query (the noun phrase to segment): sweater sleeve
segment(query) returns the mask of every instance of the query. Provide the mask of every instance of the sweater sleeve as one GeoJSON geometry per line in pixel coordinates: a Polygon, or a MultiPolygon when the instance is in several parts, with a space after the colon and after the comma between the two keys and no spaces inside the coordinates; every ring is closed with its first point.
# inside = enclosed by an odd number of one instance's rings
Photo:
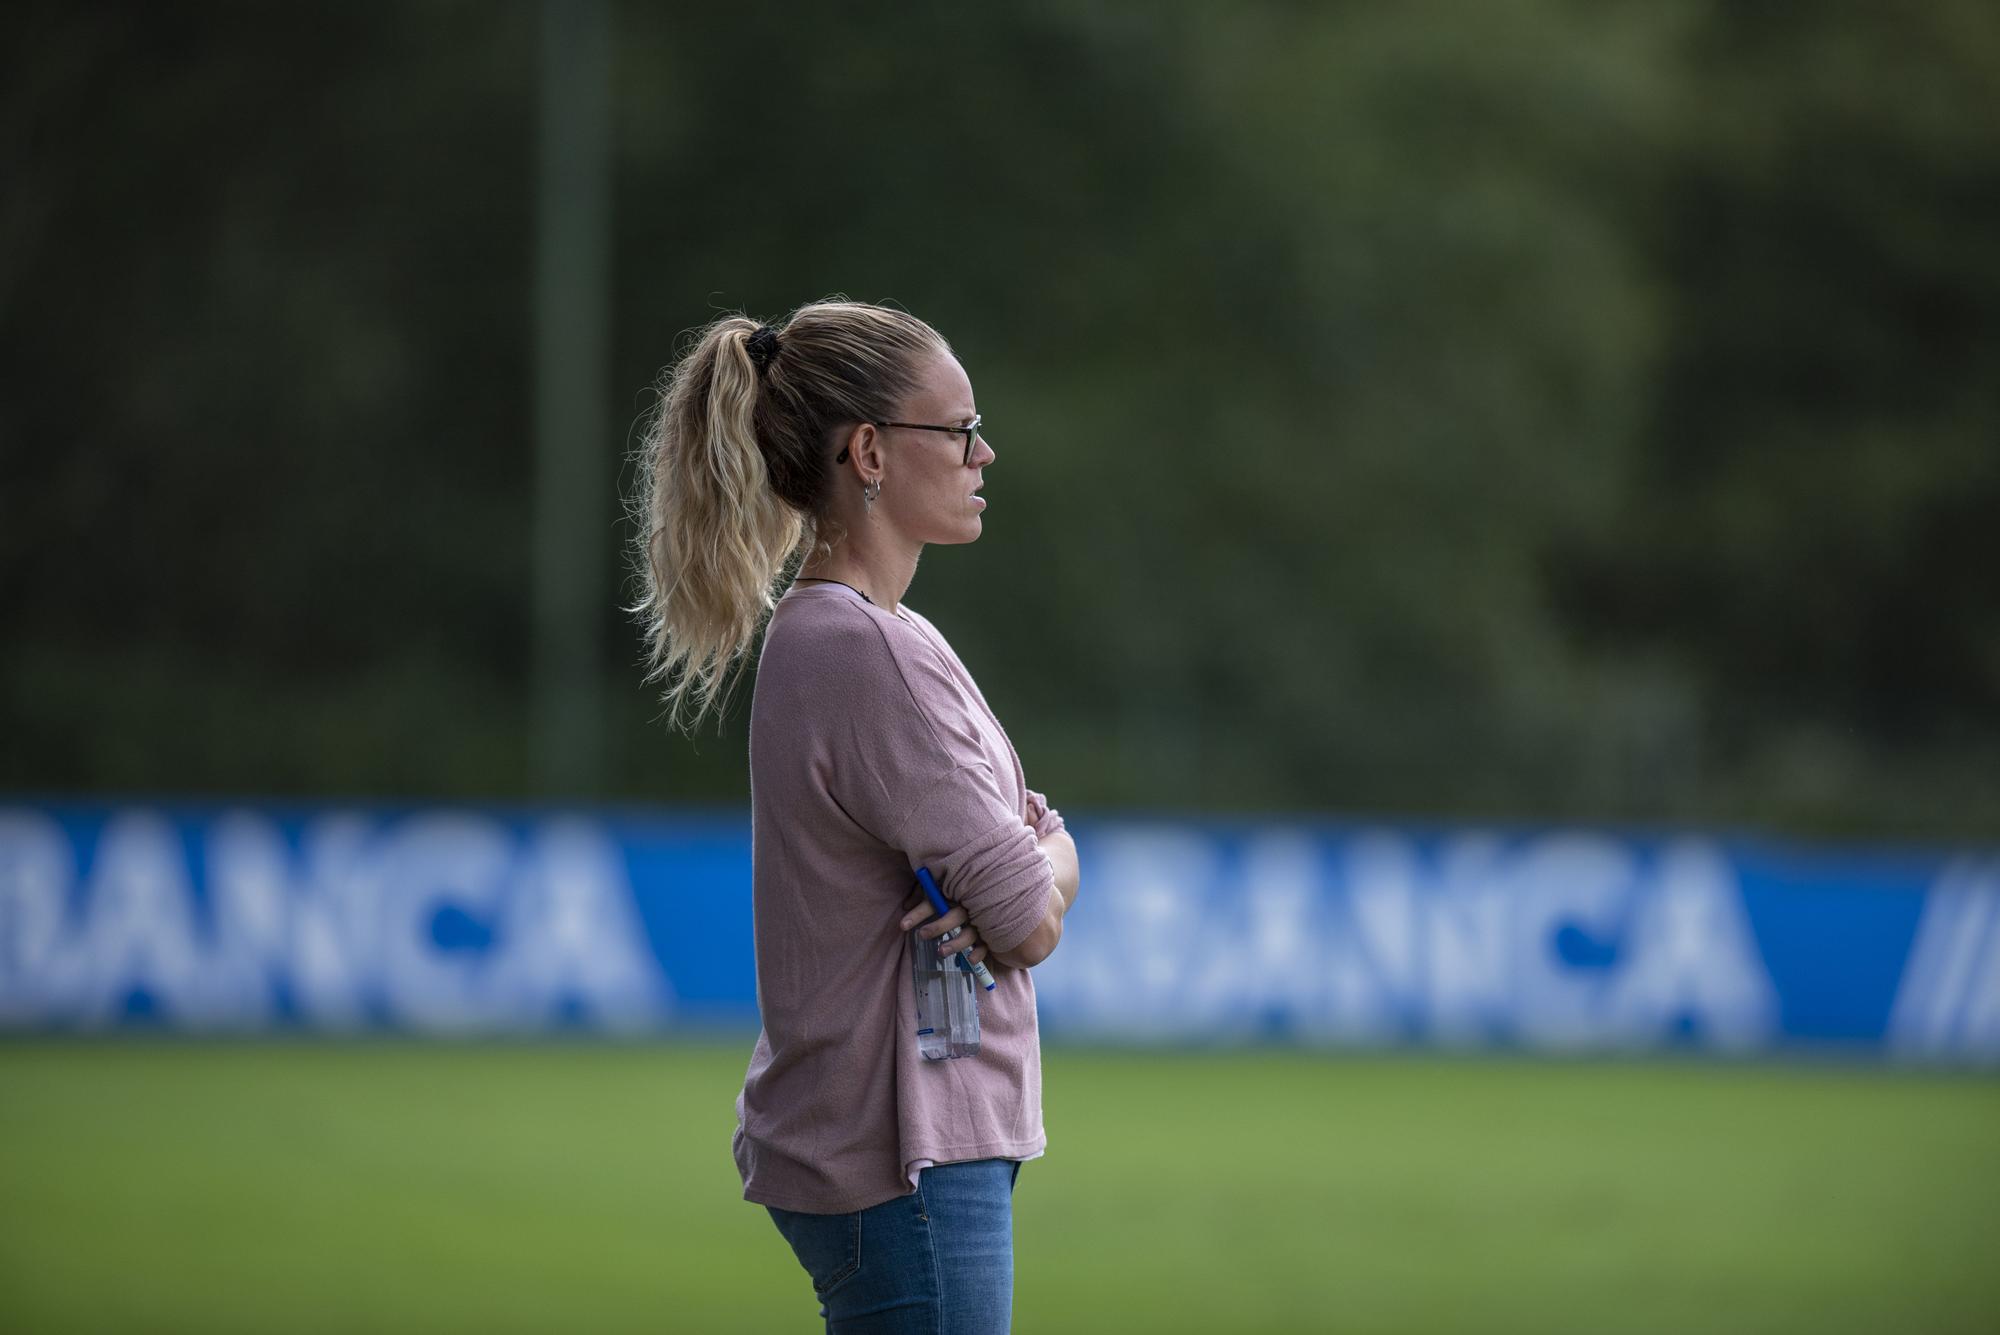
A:
{"type": "Polygon", "coordinates": [[[844,756],[830,769],[832,796],[863,829],[905,855],[911,867],[928,866],[948,901],[963,905],[991,951],[1003,954],[1023,942],[1043,919],[1054,887],[1053,868],[1039,848],[1036,831],[1024,821],[1019,794],[1008,796],[986,755],[965,697],[933,650],[919,640],[897,645],[885,638],[848,679],[850,726],[843,739],[844,756]]]}
{"type": "Polygon", "coordinates": [[[1052,835],[1066,830],[1066,824],[1060,813],[1049,806],[1046,797],[1042,794],[1031,789],[1027,793],[1027,822],[1032,827],[1037,840],[1046,839],[1052,835]]]}
{"type": "Polygon", "coordinates": [[[912,812],[899,842],[914,866],[928,866],[937,877],[946,899],[964,905],[991,952],[1004,953],[1023,943],[1047,914],[1049,899],[1054,892],[1054,872],[1048,858],[1039,849],[1034,831],[1017,817],[1002,797],[990,768],[983,763],[959,767],[927,793],[912,812]]]}

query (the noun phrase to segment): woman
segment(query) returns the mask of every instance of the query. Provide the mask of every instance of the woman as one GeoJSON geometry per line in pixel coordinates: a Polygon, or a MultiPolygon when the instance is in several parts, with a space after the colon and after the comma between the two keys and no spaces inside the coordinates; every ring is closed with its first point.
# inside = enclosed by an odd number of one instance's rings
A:
{"type": "Polygon", "coordinates": [[[940,335],[904,312],[850,302],[808,304],[775,328],[734,316],[714,323],[673,371],[643,453],[643,602],[654,676],[665,681],[670,719],[692,726],[720,702],[768,612],[749,726],[755,938],[761,1029],[739,1099],[734,1151],[747,1199],[764,1205],[812,1281],[828,1331],[1006,1332],[1012,1297],[1011,1191],[1022,1161],[1043,1154],[1038,1028],[1030,970],[1054,950],[1079,882],[1075,850],[1059,815],[1026,786],[1018,757],[964,665],[929,621],[901,603],[925,545],[971,543],[983,530],[983,471],[993,463],[966,374],[940,335]],[[972,1057],[931,1062],[917,1051],[912,948],[987,962],[997,986],[980,996],[980,1048],[972,1057]],[[912,878],[928,866],[955,907],[936,918],[912,878]],[[795,557],[799,573],[775,604],[770,595],[795,557]]]}

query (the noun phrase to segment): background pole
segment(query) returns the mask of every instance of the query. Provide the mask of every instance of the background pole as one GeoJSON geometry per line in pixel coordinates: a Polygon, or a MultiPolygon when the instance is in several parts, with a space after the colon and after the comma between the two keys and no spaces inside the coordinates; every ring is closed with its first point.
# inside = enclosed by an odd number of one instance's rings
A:
{"type": "Polygon", "coordinates": [[[604,403],[608,341],[610,49],[608,11],[602,0],[545,0],[542,12],[534,329],[536,440],[533,551],[533,782],[543,793],[588,794],[600,787],[603,752],[599,646],[607,542],[615,531],[616,513],[604,403]]]}

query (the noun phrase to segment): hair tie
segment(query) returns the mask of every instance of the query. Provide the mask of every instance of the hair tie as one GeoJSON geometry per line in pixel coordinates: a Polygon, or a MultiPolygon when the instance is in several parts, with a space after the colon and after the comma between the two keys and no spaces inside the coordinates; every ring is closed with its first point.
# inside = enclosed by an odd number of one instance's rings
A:
{"type": "Polygon", "coordinates": [[[778,332],[768,325],[760,325],[746,340],[746,350],[757,373],[761,376],[780,350],[778,332]]]}

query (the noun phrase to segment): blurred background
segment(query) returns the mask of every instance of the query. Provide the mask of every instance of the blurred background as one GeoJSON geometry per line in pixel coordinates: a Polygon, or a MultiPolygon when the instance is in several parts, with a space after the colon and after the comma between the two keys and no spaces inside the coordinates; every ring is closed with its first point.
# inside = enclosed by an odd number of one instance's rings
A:
{"type": "Polygon", "coordinates": [[[293,5],[69,2],[11,5],[0,57],[0,1216],[0,1329],[794,1329],[813,1325],[811,1291],[728,1163],[731,1104],[755,1026],[747,910],[746,691],[695,739],[666,732],[627,616],[630,460],[662,369],[719,313],[773,318],[828,293],[902,305],[940,328],[968,367],[995,451],[984,538],[928,554],[908,598],[949,636],[1083,849],[1083,909],[1043,988],[1050,1149],[1017,1198],[1019,1329],[1994,1330],[2000,1312],[2000,874],[2000,11],[1980,0],[1901,5],[1072,3],[726,7],[584,1],[293,5]]]}

